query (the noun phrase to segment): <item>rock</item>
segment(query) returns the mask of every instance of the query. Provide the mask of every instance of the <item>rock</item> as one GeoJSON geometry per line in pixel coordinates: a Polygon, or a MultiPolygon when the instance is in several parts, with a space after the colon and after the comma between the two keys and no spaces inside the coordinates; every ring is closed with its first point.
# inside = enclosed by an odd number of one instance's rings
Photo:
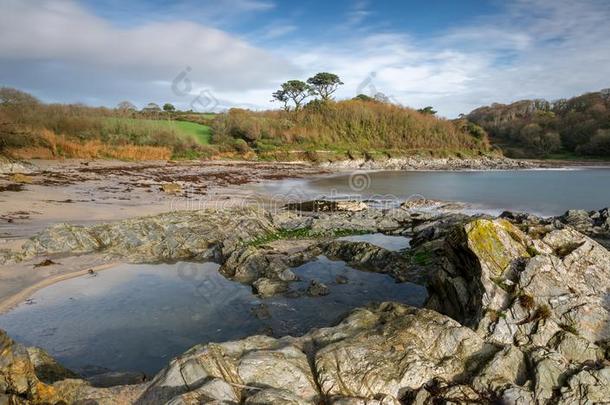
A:
{"type": "Polygon", "coordinates": [[[259,237],[276,231],[271,218],[266,212],[252,208],[225,210],[182,211],[171,212],[154,216],[130,219],[87,227],[62,224],[51,226],[28,241],[24,245],[24,255],[30,257],[37,254],[67,253],[74,254],[100,252],[119,257],[131,262],[143,262],[171,260],[211,260],[222,261],[240,246],[259,237]]]}
{"type": "Polygon", "coordinates": [[[178,194],[182,192],[182,187],[180,184],[176,183],[166,183],[162,184],[161,188],[165,193],[170,194],[178,194]]]}
{"type": "Polygon", "coordinates": [[[382,315],[383,321],[378,325],[346,338],[330,344],[316,353],[315,364],[321,390],[324,395],[369,398],[375,398],[379,395],[388,395],[399,398],[405,389],[417,389],[435,377],[445,378],[449,380],[469,371],[469,369],[494,352],[493,348],[487,345],[471,330],[446,317],[432,311],[391,305],[387,305],[382,315]]]}
{"type": "Polygon", "coordinates": [[[131,385],[143,383],[147,380],[145,374],[140,372],[110,372],[96,375],[87,378],[87,380],[93,387],[104,388],[122,385],[131,385]]]}
{"type": "Polygon", "coordinates": [[[537,167],[534,163],[522,160],[516,160],[505,158],[486,157],[474,158],[434,158],[418,156],[408,156],[406,157],[394,157],[383,159],[370,159],[362,158],[339,161],[327,162],[319,163],[322,168],[339,169],[382,170],[457,170],[472,169],[479,170],[502,169],[512,169],[537,167]]]}
{"type": "Polygon", "coordinates": [[[366,210],[368,207],[364,202],[360,201],[330,200],[314,200],[310,201],[307,201],[295,203],[290,203],[285,206],[285,209],[302,211],[325,212],[334,212],[341,211],[356,212],[366,210]]]}
{"type": "Polygon", "coordinates": [[[280,240],[261,246],[248,246],[234,250],[219,271],[228,278],[244,283],[251,284],[256,280],[263,277],[276,280],[285,281],[294,281],[297,279],[296,275],[292,272],[291,267],[295,267],[314,257],[306,251],[314,242],[310,240],[280,240]]]}
{"type": "Polygon", "coordinates": [[[532,392],[525,387],[517,386],[511,386],[504,390],[502,394],[501,399],[505,404],[518,405],[529,405],[535,403],[534,396],[532,392]]]}
{"type": "Polygon", "coordinates": [[[558,404],[564,405],[580,403],[592,404],[599,403],[606,403],[610,397],[610,368],[608,366],[598,370],[586,368],[577,373],[568,379],[567,385],[561,388],[559,398],[557,401],[558,404]]]}
{"type": "Polygon", "coordinates": [[[548,346],[563,356],[564,358],[573,363],[580,364],[587,362],[596,362],[604,360],[604,352],[601,348],[584,338],[573,333],[564,331],[558,333],[549,341],[548,346]]]}
{"type": "Polygon", "coordinates": [[[561,387],[564,383],[567,377],[568,363],[559,353],[540,347],[533,350],[529,355],[532,366],[534,368],[535,378],[534,394],[537,401],[545,402],[551,399],[554,391],[557,387],[561,387]]]}
{"type": "Polygon", "coordinates": [[[426,386],[411,394],[411,405],[433,405],[441,403],[446,404],[454,404],[487,403],[488,401],[469,386],[460,384],[450,384],[441,379],[435,379],[426,386]]]}
{"type": "Polygon", "coordinates": [[[269,319],[271,316],[270,312],[266,304],[262,303],[251,308],[251,311],[254,316],[258,319],[269,319]]]}
{"type": "Polygon", "coordinates": [[[400,282],[411,282],[423,284],[427,275],[422,273],[419,268],[412,266],[405,256],[398,252],[393,252],[381,247],[376,246],[367,242],[356,242],[341,240],[335,240],[327,242],[322,242],[315,247],[319,253],[333,259],[342,260],[351,266],[357,268],[372,272],[385,273],[390,275],[400,282]]]}
{"type": "Polygon", "coordinates": [[[336,283],[341,285],[342,284],[347,284],[349,283],[349,279],[345,276],[341,275],[337,275],[339,276],[336,276],[335,281],[336,283]]]}
{"type": "Polygon", "coordinates": [[[17,174],[15,173],[23,174],[27,174],[32,172],[31,165],[27,163],[10,160],[3,156],[0,156],[0,174],[17,174]]]}
{"type": "Polygon", "coordinates": [[[253,287],[254,293],[258,295],[263,298],[270,297],[280,293],[286,292],[288,289],[288,285],[286,282],[274,280],[271,280],[267,278],[260,278],[253,283],[253,287]]]}
{"type": "Polygon", "coordinates": [[[350,398],[345,397],[341,398],[336,398],[332,400],[331,405],[401,405],[401,402],[397,399],[393,397],[389,396],[385,396],[379,399],[350,398]]]}
{"type": "Polygon", "coordinates": [[[292,393],[291,391],[273,388],[270,388],[259,391],[245,400],[245,405],[267,405],[271,404],[294,405],[315,405],[315,402],[306,400],[292,393]]]}
{"type": "Polygon", "coordinates": [[[524,354],[516,347],[511,345],[505,347],[497,353],[494,356],[483,368],[474,379],[472,383],[472,387],[479,392],[490,392],[501,393],[506,386],[515,385],[521,385],[527,380],[527,368],[524,354]]]}
{"type": "Polygon", "coordinates": [[[429,284],[430,297],[429,302],[437,306],[432,308],[453,318],[466,325],[476,326],[484,316],[486,310],[503,310],[511,299],[510,293],[499,281],[514,278],[515,266],[519,264],[519,259],[529,257],[526,242],[526,236],[517,228],[505,220],[490,220],[480,219],[456,228],[447,241],[448,256],[455,258],[452,266],[440,268],[432,277],[429,284]]]}
{"type": "Polygon", "coordinates": [[[25,347],[14,342],[6,335],[4,331],[0,331],[0,393],[17,396],[23,399],[34,397],[38,395],[37,389],[44,386],[39,381],[35,373],[34,365],[32,363],[25,347]]]}
{"type": "Polygon", "coordinates": [[[35,347],[27,347],[27,353],[31,362],[34,367],[36,376],[43,382],[49,384],[62,380],[70,378],[78,378],[77,374],[67,369],[60,364],[45,351],[43,349],[35,347]]]}
{"type": "Polygon", "coordinates": [[[30,184],[33,182],[33,178],[31,176],[20,173],[15,173],[9,176],[9,180],[16,183],[25,184],[30,184]]]}
{"type": "Polygon", "coordinates": [[[311,280],[311,281],[307,289],[307,293],[308,295],[313,297],[320,296],[324,296],[330,294],[330,289],[326,285],[322,283],[317,280],[311,280]]]}
{"type": "Polygon", "coordinates": [[[237,371],[245,385],[262,388],[269,387],[287,391],[300,398],[307,401],[315,401],[319,394],[305,354],[296,347],[290,345],[277,349],[252,351],[240,359],[237,371]]]}
{"type": "Polygon", "coordinates": [[[213,378],[198,388],[194,390],[174,398],[166,403],[166,405],[198,405],[203,403],[208,404],[218,404],[235,405],[240,402],[239,396],[235,393],[235,388],[221,379],[213,378]]]}

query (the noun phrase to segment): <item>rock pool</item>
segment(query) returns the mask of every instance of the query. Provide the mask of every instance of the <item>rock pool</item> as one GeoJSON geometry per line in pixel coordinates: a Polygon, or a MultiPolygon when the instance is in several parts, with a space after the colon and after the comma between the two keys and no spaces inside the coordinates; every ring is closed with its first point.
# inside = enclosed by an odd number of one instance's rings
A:
{"type": "Polygon", "coordinates": [[[148,374],[154,374],[171,359],[195,344],[236,339],[259,333],[277,336],[303,334],[311,328],[332,325],[351,309],[375,302],[396,301],[420,307],[426,297],[426,288],[415,284],[395,282],[390,276],[356,270],[339,261],[332,261],[322,256],[293,270],[301,280],[291,285],[295,297],[277,297],[262,299],[252,294],[250,287],[227,279],[218,273],[218,265],[211,263],[186,263],[146,265],[121,265],[98,273],[67,280],[40,290],[26,302],[0,317],[0,328],[22,343],[42,347],[68,367],[86,374],[88,370],[107,369],[125,371],[142,371],[148,374]],[[329,296],[309,297],[304,293],[312,278],[324,283],[330,288],[329,296]],[[347,284],[337,283],[337,275],[346,278],[347,284]]]}

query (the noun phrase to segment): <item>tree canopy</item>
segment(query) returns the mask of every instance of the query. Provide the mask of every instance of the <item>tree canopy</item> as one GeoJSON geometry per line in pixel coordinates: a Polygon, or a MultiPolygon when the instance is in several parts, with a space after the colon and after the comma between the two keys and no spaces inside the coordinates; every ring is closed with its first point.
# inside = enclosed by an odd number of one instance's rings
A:
{"type": "Polygon", "coordinates": [[[175,106],[170,103],[165,103],[163,106],[163,111],[168,112],[172,112],[176,111],[176,110],[175,106]]]}
{"type": "Polygon", "coordinates": [[[9,106],[33,106],[39,104],[39,100],[33,96],[27,93],[13,88],[7,87],[0,87],[0,105],[9,106]]]}
{"type": "Polygon", "coordinates": [[[329,100],[334,92],[335,93],[339,86],[344,84],[336,74],[325,72],[321,72],[312,77],[307,79],[307,83],[311,86],[313,93],[321,97],[322,100],[329,100]]]}
{"type": "Polygon", "coordinates": [[[121,101],[117,106],[117,110],[124,111],[135,111],[138,109],[137,108],[132,102],[128,101],[121,101]]]}
{"type": "Polygon", "coordinates": [[[418,109],[418,112],[425,114],[434,115],[438,112],[431,106],[428,106],[421,109],[418,109]]]}
{"type": "Polygon", "coordinates": [[[466,118],[481,126],[488,132],[493,143],[501,147],[507,155],[515,157],[530,157],[543,156],[557,152],[562,152],[580,155],[609,156],[607,145],[608,133],[610,129],[610,89],[598,91],[567,99],[551,101],[539,99],[518,101],[511,104],[494,104],[473,110],[466,118]]]}
{"type": "Polygon", "coordinates": [[[284,103],[284,108],[288,110],[290,100],[294,105],[295,112],[299,110],[304,100],[308,97],[312,95],[312,88],[305,82],[298,80],[289,80],[281,85],[281,89],[273,93],[272,96],[277,100],[284,103]]]}

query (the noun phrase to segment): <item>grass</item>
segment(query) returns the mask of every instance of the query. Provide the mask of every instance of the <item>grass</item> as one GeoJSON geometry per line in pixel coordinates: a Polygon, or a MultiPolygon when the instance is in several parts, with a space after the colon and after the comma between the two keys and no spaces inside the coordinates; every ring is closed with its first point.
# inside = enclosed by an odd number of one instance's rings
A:
{"type": "Polygon", "coordinates": [[[411,109],[388,104],[346,100],[336,102],[316,103],[297,112],[273,111],[257,112],[232,108],[225,114],[218,114],[213,121],[214,144],[232,144],[235,139],[245,140],[248,146],[262,156],[284,151],[300,151],[307,160],[326,159],[328,155],[340,155],[370,153],[370,151],[378,151],[387,156],[394,154],[413,154],[430,152],[452,155],[461,153],[471,155],[490,153],[488,141],[484,133],[473,134],[467,125],[460,121],[450,121],[423,114],[411,109]]]}
{"type": "Polygon", "coordinates": [[[211,127],[197,123],[186,121],[162,120],[127,118],[108,118],[107,121],[110,127],[130,127],[134,126],[150,128],[151,131],[158,130],[163,130],[173,132],[183,137],[192,139],[201,145],[206,145],[210,144],[211,138],[211,127]]]}

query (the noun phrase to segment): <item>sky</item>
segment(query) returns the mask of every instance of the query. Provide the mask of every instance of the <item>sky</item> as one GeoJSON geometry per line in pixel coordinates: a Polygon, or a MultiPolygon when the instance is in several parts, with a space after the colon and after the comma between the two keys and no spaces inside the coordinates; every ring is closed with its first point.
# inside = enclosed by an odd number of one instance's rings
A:
{"type": "Polygon", "coordinates": [[[335,95],[339,99],[350,98],[360,93],[371,95],[381,91],[395,103],[416,108],[432,106],[448,119],[495,102],[510,102],[527,98],[558,99],[610,87],[610,0],[376,0],[331,1],[327,0],[217,0],[213,1],[121,0],[0,0],[0,85],[26,90],[44,101],[114,107],[125,99],[141,107],[150,102],[171,103],[182,109],[221,111],[233,107],[260,109],[279,108],[270,95],[287,79],[305,79],[321,71],[337,73],[344,83],[335,95]]]}

